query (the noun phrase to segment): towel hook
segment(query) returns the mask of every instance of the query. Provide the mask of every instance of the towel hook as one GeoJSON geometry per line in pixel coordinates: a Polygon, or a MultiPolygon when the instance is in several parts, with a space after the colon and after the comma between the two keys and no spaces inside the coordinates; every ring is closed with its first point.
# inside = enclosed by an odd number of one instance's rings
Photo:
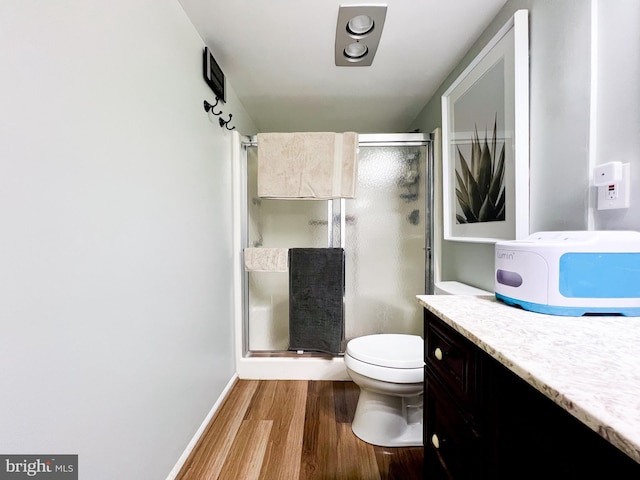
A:
{"type": "Polygon", "coordinates": [[[211,111],[211,113],[217,116],[217,115],[221,115],[223,113],[222,110],[219,112],[215,112],[213,109],[217,106],[219,102],[219,98],[217,96],[216,99],[216,104],[212,105],[204,99],[204,110],[207,112],[211,111]]]}
{"type": "Polygon", "coordinates": [[[229,119],[227,120],[226,121],[221,118],[219,118],[219,121],[220,127],[224,127],[228,130],[232,130],[235,129],[235,126],[229,128],[228,125],[230,122],[232,118],[232,114],[229,114],[229,119]]]}

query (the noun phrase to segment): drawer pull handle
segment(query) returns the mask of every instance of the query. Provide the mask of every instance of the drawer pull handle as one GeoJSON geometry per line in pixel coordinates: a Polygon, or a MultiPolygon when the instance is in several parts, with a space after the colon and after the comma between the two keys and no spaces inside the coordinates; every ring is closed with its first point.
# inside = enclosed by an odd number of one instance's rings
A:
{"type": "Polygon", "coordinates": [[[434,447],[434,448],[439,449],[440,447],[440,441],[436,433],[431,436],[431,442],[434,447]]]}
{"type": "Polygon", "coordinates": [[[442,360],[444,356],[444,352],[438,347],[434,349],[434,355],[437,360],[442,360]]]}

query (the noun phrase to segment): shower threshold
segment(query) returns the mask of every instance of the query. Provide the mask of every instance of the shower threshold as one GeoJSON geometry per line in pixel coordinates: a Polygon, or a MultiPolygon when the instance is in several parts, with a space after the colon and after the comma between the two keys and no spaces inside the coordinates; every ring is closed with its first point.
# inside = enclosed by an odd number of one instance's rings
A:
{"type": "Polygon", "coordinates": [[[296,351],[250,351],[246,353],[245,358],[326,358],[330,359],[343,357],[344,353],[342,352],[337,355],[333,355],[328,353],[311,351],[304,351],[300,352],[296,351]]]}

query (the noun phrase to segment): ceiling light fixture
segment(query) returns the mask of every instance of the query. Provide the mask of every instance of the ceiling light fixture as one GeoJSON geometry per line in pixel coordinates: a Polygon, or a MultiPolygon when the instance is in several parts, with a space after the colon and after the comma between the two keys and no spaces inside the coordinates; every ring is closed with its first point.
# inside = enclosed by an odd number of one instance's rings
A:
{"type": "Polygon", "coordinates": [[[363,35],[368,33],[372,30],[374,26],[374,22],[372,18],[367,15],[357,15],[349,20],[347,24],[347,30],[350,34],[355,35],[363,35]]]}
{"type": "Polygon", "coordinates": [[[358,42],[354,42],[346,46],[344,50],[344,54],[349,60],[354,59],[359,59],[363,57],[368,53],[368,49],[366,45],[358,42]]]}
{"type": "Polygon", "coordinates": [[[385,19],[387,6],[340,6],[338,16],[335,43],[335,66],[370,66],[377,50],[385,19]]]}

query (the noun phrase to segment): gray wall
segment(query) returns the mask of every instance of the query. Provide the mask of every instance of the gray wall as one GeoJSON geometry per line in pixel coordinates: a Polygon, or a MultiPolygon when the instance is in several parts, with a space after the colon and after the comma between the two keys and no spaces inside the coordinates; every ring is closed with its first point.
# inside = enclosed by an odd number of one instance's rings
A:
{"type": "MultiPolygon", "coordinates": [[[[510,0],[443,84],[411,126],[429,133],[441,125],[441,95],[502,25],[519,9],[529,9],[530,64],[530,232],[549,230],[582,230],[592,228],[610,228],[640,229],[640,192],[633,192],[631,209],[607,213],[591,212],[594,188],[590,187],[591,162],[595,164],[618,159],[632,162],[633,181],[637,184],[640,174],[638,92],[637,85],[640,81],[640,61],[638,57],[640,22],[637,3],[633,0],[596,0],[599,14],[594,17],[598,36],[598,60],[595,67],[599,85],[596,115],[592,113],[591,54],[592,30],[592,3],[584,0],[510,0]],[[593,156],[589,145],[597,145],[597,155],[593,156]]],[[[456,280],[493,291],[493,244],[478,244],[444,241],[442,249],[442,280],[456,280]]]]}
{"type": "Polygon", "coordinates": [[[594,211],[594,228],[608,230],[621,229],[640,230],[640,20],[640,3],[636,0],[597,0],[597,58],[595,140],[595,163],[599,164],[614,161],[630,163],[631,173],[631,200],[629,209],[608,210],[594,211]]]}
{"type": "MultiPolygon", "coordinates": [[[[231,135],[206,116],[201,102],[214,96],[202,80],[201,57],[203,43],[176,0],[93,0],[89,2],[13,0],[0,2],[0,183],[0,386],[0,452],[4,454],[79,454],[80,479],[165,479],[234,374],[232,296],[231,135]]],[[[226,110],[242,132],[251,133],[256,129],[231,90],[226,110]]]]}

